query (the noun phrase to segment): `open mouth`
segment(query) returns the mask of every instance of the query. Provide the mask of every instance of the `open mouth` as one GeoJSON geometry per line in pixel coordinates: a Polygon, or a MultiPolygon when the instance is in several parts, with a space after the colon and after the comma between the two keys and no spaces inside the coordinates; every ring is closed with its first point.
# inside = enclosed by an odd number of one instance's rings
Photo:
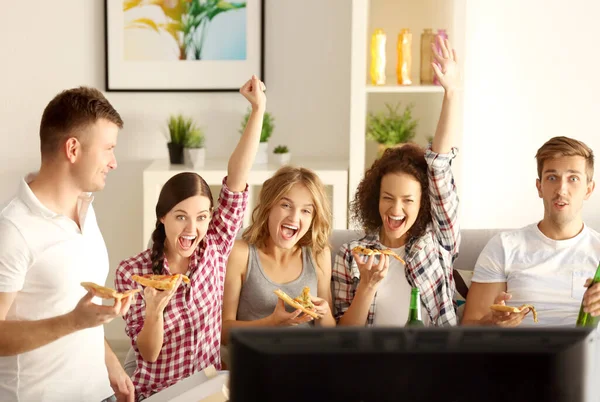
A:
{"type": "Polygon", "coordinates": [[[387,218],[387,223],[388,227],[392,230],[397,230],[401,228],[404,224],[406,220],[406,216],[396,216],[388,215],[387,218]]]}
{"type": "Polygon", "coordinates": [[[180,246],[183,250],[187,250],[191,248],[195,241],[197,237],[198,236],[185,235],[183,235],[178,238],[178,241],[180,246]]]}
{"type": "Polygon", "coordinates": [[[293,225],[284,224],[282,225],[281,226],[281,230],[282,236],[285,240],[289,240],[293,238],[297,233],[298,231],[298,227],[293,225]]]}
{"type": "Polygon", "coordinates": [[[568,202],[561,200],[559,200],[554,202],[554,206],[559,209],[562,209],[568,206],[569,204],[568,202]]]}

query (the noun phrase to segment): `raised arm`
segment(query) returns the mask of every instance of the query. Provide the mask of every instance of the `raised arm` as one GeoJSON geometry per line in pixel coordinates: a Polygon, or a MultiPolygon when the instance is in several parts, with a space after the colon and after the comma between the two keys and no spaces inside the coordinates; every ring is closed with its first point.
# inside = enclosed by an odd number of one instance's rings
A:
{"type": "Polygon", "coordinates": [[[256,155],[261,134],[264,114],[266,106],[265,86],[254,74],[251,79],[245,83],[240,92],[251,104],[252,110],[245,129],[235,149],[229,158],[228,169],[227,185],[233,192],[242,192],[246,187],[247,179],[256,155]]]}
{"type": "Polygon", "coordinates": [[[461,85],[459,70],[455,52],[447,40],[439,39],[441,55],[434,50],[434,56],[441,65],[433,64],[434,70],[445,90],[442,108],[435,135],[431,147],[431,152],[426,152],[426,157],[429,168],[430,194],[433,216],[433,226],[436,237],[442,246],[452,254],[457,254],[460,242],[460,230],[458,220],[458,210],[459,202],[456,187],[451,169],[451,163],[456,154],[453,150],[456,143],[461,85]]]}
{"type": "Polygon", "coordinates": [[[456,146],[457,138],[459,111],[459,98],[462,87],[458,64],[455,50],[451,48],[449,41],[438,38],[441,50],[441,54],[439,54],[432,43],[434,57],[440,64],[440,66],[432,62],[435,73],[444,89],[444,95],[441,112],[434,138],[432,144],[432,149],[435,153],[446,154],[450,152],[452,147],[456,146]]]}

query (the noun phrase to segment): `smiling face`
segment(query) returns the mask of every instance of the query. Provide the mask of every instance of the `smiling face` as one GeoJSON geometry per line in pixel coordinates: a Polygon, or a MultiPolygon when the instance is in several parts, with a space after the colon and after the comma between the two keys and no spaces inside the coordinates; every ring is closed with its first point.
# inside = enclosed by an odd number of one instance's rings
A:
{"type": "Polygon", "coordinates": [[[299,183],[292,186],[290,190],[277,202],[273,206],[270,211],[268,219],[268,225],[270,237],[270,241],[277,247],[285,249],[291,249],[307,233],[311,226],[315,212],[315,208],[312,196],[309,190],[302,184],[299,183]]]}
{"type": "Polygon", "coordinates": [[[582,219],[581,214],[583,202],[591,196],[594,188],[594,182],[588,179],[586,172],[586,162],[584,156],[564,156],[546,160],[542,169],[541,179],[537,179],[536,184],[539,197],[543,199],[544,209],[544,218],[558,227],[563,227],[572,222],[582,219]]]}
{"type": "Polygon", "coordinates": [[[419,213],[422,193],[420,183],[411,175],[404,173],[388,173],[382,177],[380,189],[379,202],[379,212],[382,222],[382,228],[381,239],[383,244],[389,247],[398,247],[404,244],[408,237],[408,232],[414,224],[417,219],[419,213]]]}
{"type": "Polygon", "coordinates": [[[211,203],[208,197],[200,195],[195,195],[180,202],[171,209],[161,220],[165,228],[166,238],[165,245],[167,250],[172,253],[176,253],[185,258],[190,257],[200,242],[206,234],[211,216],[211,203]]]}

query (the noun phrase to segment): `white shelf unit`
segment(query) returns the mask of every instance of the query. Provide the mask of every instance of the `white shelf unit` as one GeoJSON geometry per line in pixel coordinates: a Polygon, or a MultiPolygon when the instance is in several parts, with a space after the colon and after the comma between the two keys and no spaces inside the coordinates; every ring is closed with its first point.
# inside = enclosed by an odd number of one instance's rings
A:
{"type": "Polygon", "coordinates": [[[353,197],[356,189],[366,170],[376,158],[377,144],[365,138],[367,112],[385,110],[385,103],[395,104],[400,101],[402,110],[408,103],[414,103],[413,115],[419,122],[415,141],[425,146],[428,136],[433,136],[439,115],[443,94],[443,87],[431,85],[420,85],[420,38],[424,28],[432,28],[435,33],[439,29],[446,29],[451,42],[458,52],[463,57],[466,0],[352,0],[351,45],[349,163],[349,202],[353,197]],[[396,43],[398,34],[402,28],[409,28],[413,35],[412,46],[412,77],[413,85],[403,86],[396,84],[396,43]],[[386,84],[381,86],[372,85],[369,76],[371,35],[376,28],[381,28],[387,35],[386,52],[386,84]]]}
{"type": "Polygon", "coordinates": [[[399,85],[388,84],[379,86],[373,85],[366,85],[366,93],[443,93],[443,89],[441,86],[433,85],[409,85],[403,86],[399,85]]]}
{"type": "MultiPolygon", "coordinates": [[[[167,180],[176,174],[187,171],[194,171],[202,177],[210,187],[215,203],[220,191],[222,182],[227,173],[227,160],[207,160],[205,166],[200,170],[194,170],[184,165],[171,165],[168,160],[155,160],[143,171],[143,226],[142,247],[146,249],[156,221],[155,208],[162,187],[167,180]]],[[[348,218],[347,206],[348,194],[348,161],[341,161],[304,158],[300,160],[292,160],[293,165],[312,169],[319,176],[326,188],[331,202],[333,213],[333,229],[346,229],[348,218]]],[[[274,174],[280,166],[271,164],[255,165],[250,172],[248,179],[249,202],[244,217],[244,228],[249,224],[252,212],[257,203],[259,194],[262,184],[274,174]]]]}

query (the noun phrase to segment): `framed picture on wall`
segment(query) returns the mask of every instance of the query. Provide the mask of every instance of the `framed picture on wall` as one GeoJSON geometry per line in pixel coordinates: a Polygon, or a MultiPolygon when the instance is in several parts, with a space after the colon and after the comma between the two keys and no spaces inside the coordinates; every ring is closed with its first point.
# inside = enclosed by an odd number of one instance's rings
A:
{"type": "Polygon", "coordinates": [[[106,91],[145,92],[211,91],[216,92],[237,91],[254,73],[264,81],[264,0],[229,1],[217,0],[105,0],[106,91]]]}

